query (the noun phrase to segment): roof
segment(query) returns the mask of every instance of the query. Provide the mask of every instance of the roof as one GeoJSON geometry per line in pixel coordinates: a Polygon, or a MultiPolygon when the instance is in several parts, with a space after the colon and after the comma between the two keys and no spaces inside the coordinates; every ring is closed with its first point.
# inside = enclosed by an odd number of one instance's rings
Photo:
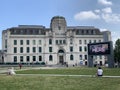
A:
{"type": "Polygon", "coordinates": [[[95,28],[94,26],[68,26],[67,29],[97,29],[99,28],[95,28]]]}

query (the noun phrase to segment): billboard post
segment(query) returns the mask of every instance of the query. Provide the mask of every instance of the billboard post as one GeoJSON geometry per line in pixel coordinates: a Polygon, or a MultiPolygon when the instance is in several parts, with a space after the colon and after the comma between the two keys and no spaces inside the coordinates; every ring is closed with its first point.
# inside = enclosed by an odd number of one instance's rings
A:
{"type": "Polygon", "coordinates": [[[88,55],[88,67],[93,67],[93,56],[92,55],[88,55]]]}
{"type": "Polygon", "coordinates": [[[109,55],[107,55],[108,59],[108,66],[109,68],[113,68],[114,66],[114,55],[113,44],[114,43],[110,42],[110,48],[111,50],[109,55]]]}

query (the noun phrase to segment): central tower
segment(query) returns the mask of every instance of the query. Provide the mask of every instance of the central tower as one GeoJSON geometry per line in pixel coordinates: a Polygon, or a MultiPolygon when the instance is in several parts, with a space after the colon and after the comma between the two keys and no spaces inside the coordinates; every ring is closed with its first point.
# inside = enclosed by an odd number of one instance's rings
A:
{"type": "Polygon", "coordinates": [[[63,33],[64,35],[67,29],[66,27],[67,27],[65,18],[61,16],[56,16],[52,18],[51,21],[50,27],[53,32],[56,32],[54,33],[60,35],[61,34],[62,35],[63,33]]]}

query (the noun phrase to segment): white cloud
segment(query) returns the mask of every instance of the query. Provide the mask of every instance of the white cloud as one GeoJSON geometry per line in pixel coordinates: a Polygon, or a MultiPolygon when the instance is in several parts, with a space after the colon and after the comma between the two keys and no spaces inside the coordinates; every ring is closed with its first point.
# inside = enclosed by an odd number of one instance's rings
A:
{"type": "Polygon", "coordinates": [[[77,20],[81,20],[94,19],[99,19],[100,18],[99,15],[96,14],[92,11],[83,11],[81,12],[80,12],[75,15],[74,16],[75,19],[77,20]]]}
{"type": "Polygon", "coordinates": [[[95,13],[99,13],[102,12],[98,9],[94,10],[95,13]]]}
{"type": "Polygon", "coordinates": [[[74,15],[74,19],[76,20],[80,20],[78,21],[83,20],[89,20],[94,19],[92,20],[99,19],[103,20],[107,23],[112,23],[113,24],[120,23],[120,14],[113,13],[111,7],[107,7],[102,9],[101,10],[97,9],[93,11],[82,11],[74,15]]]}
{"type": "Polygon", "coordinates": [[[100,31],[107,31],[107,29],[100,29],[100,31]]]}
{"type": "MultiPolygon", "coordinates": [[[[74,19],[77,20],[93,20],[97,19],[105,21],[106,23],[110,23],[115,24],[120,23],[120,16],[119,12],[118,14],[113,12],[111,7],[110,6],[108,7],[108,6],[102,9],[98,9],[86,11],[82,11],[74,15],[74,19]]],[[[112,2],[107,0],[98,0],[98,2],[104,5],[112,5],[112,2]]]]}
{"type": "Polygon", "coordinates": [[[104,14],[103,12],[102,17],[102,19],[106,21],[108,23],[120,23],[120,14],[104,14]]]}
{"type": "Polygon", "coordinates": [[[112,11],[111,7],[107,7],[101,10],[105,13],[112,13],[112,11]]]}
{"type": "Polygon", "coordinates": [[[111,32],[111,35],[112,39],[114,45],[116,41],[119,37],[120,39],[120,32],[111,32]]]}
{"type": "Polygon", "coordinates": [[[112,2],[111,1],[103,0],[98,0],[98,4],[99,3],[103,5],[112,5],[112,2]]]}

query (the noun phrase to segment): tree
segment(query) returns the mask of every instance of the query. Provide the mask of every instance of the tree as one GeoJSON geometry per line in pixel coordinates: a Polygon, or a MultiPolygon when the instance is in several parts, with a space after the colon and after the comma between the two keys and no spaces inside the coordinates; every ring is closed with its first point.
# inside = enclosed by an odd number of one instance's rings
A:
{"type": "Polygon", "coordinates": [[[118,63],[119,68],[120,66],[120,39],[118,39],[118,41],[117,39],[115,43],[114,54],[114,58],[116,63],[118,63]]]}

